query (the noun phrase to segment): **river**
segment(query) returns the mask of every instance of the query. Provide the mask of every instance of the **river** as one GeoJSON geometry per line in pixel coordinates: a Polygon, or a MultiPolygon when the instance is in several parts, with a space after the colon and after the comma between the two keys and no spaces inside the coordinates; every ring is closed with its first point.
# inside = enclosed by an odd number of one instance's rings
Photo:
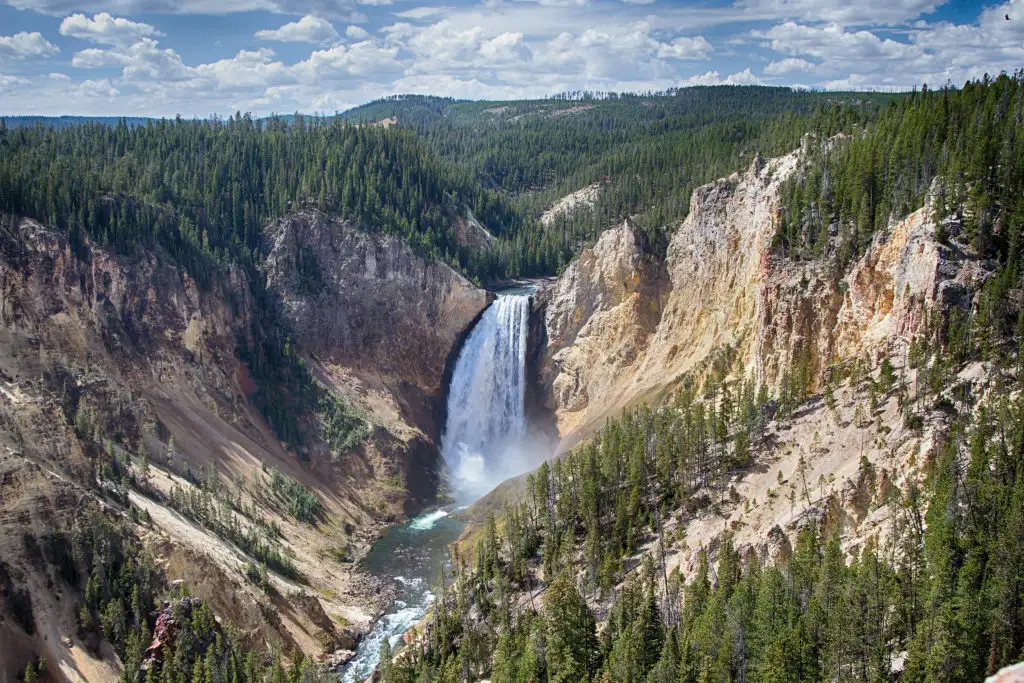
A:
{"type": "MultiPolygon", "coordinates": [[[[531,443],[525,411],[525,360],[532,288],[520,286],[503,290],[475,325],[459,353],[447,395],[447,418],[441,440],[449,491],[456,504],[467,505],[505,479],[539,465],[538,450],[531,443]]],[[[363,569],[372,575],[399,582],[399,593],[395,602],[360,643],[356,655],[341,673],[341,683],[357,683],[371,674],[378,663],[381,644],[388,638],[394,646],[404,632],[423,618],[434,599],[433,590],[447,561],[447,548],[460,534],[464,524],[448,515],[456,508],[452,506],[423,514],[404,525],[388,530],[362,561],[363,569]]]]}
{"type": "Polygon", "coordinates": [[[448,515],[449,509],[441,509],[423,514],[403,525],[391,528],[376,542],[361,563],[367,572],[376,576],[394,578],[399,589],[395,602],[360,643],[355,656],[341,672],[341,682],[354,683],[363,681],[371,674],[378,663],[380,646],[386,637],[395,646],[403,634],[425,616],[434,598],[433,589],[439,582],[439,573],[447,563],[447,545],[457,540],[465,523],[448,515]]]}

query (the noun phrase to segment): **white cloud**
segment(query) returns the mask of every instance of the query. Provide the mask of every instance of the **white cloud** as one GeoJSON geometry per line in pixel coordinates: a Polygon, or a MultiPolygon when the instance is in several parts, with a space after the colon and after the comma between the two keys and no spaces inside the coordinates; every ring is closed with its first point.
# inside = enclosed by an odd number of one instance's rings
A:
{"type": "Polygon", "coordinates": [[[522,0],[526,2],[533,2],[540,5],[550,7],[583,7],[589,5],[589,0],[522,0]]]}
{"type": "Polygon", "coordinates": [[[677,38],[670,43],[659,43],[657,55],[661,58],[668,58],[692,60],[704,60],[709,58],[712,48],[711,44],[702,36],[697,36],[696,38],[682,37],[677,38]]]}
{"type": "Polygon", "coordinates": [[[76,89],[79,94],[91,97],[97,97],[116,98],[121,92],[107,79],[102,79],[100,80],[87,80],[82,82],[76,89]]]}
{"type": "Polygon", "coordinates": [[[20,32],[10,36],[0,36],[0,57],[7,57],[15,59],[23,59],[27,57],[43,57],[50,56],[59,52],[59,48],[45,39],[39,32],[20,32]]]}
{"type": "Polygon", "coordinates": [[[869,30],[847,31],[839,24],[834,23],[819,27],[795,23],[790,21],[773,27],[766,32],[753,32],[755,37],[768,41],[772,49],[780,53],[797,56],[808,55],[822,59],[841,59],[854,63],[858,60],[890,59],[911,60],[921,56],[922,50],[916,46],[889,39],[881,39],[869,30]]]}
{"type": "MultiPolygon", "coordinates": [[[[601,0],[495,0],[452,6],[395,6],[402,11],[374,13],[397,17],[391,26],[349,25],[363,19],[360,0],[0,0],[8,4],[61,13],[61,34],[95,43],[73,54],[72,63],[76,68],[114,69],[117,75],[84,83],[28,73],[8,76],[0,108],[126,114],[207,114],[218,111],[333,111],[388,94],[414,92],[481,98],[537,97],[568,90],[644,91],[682,85],[749,84],[768,77],[774,82],[849,88],[908,87],[926,81],[932,86],[1024,65],[1024,0],[1011,0],[979,11],[972,23],[916,21],[941,4],[941,0],[867,0],[856,7],[836,0],[739,0],[730,8],[693,7],[669,0],[644,8],[638,2],[601,0]],[[226,14],[252,10],[289,14],[279,27],[257,32],[257,38],[313,45],[304,57],[283,58],[270,49],[233,51],[186,64],[171,37],[164,40],[152,25],[114,17],[142,13],[226,14]],[[733,22],[752,22],[739,34],[724,27],[733,22]],[[719,26],[712,45],[702,27],[719,26]],[[12,88],[32,89],[34,97],[14,96],[12,88]],[[883,33],[876,28],[899,21],[901,28],[883,33]],[[707,63],[693,76],[686,64],[707,63]],[[1021,20],[1006,22],[1005,13],[1021,20]]],[[[0,37],[0,55],[18,58],[56,53],[57,48],[37,33],[0,37]]],[[[235,39],[256,30],[240,26],[235,39]]]]}
{"type": "Polygon", "coordinates": [[[0,74],[0,90],[13,89],[19,86],[27,85],[31,82],[26,79],[18,76],[0,74]]]}
{"type": "Polygon", "coordinates": [[[725,78],[721,78],[720,72],[716,70],[710,70],[702,74],[692,76],[681,81],[678,85],[683,87],[694,86],[729,85],[754,85],[762,83],[761,79],[752,73],[751,68],[747,68],[742,71],[731,74],[725,78]]]}
{"type": "Polygon", "coordinates": [[[773,20],[792,19],[815,22],[823,21],[851,25],[893,25],[916,19],[922,15],[932,13],[948,0],[738,0],[736,7],[756,18],[773,20]]]}
{"type": "Polygon", "coordinates": [[[394,13],[398,17],[416,20],[420,20],[445,14],[453,8],[420,6],[415,8],[394,13]]]}
{"type": "Polygon", "coordinates": [[[108,12],[124,15],[159,14],[208,15],[223,15],[262,10],[281,14],[302,15],[308,14],[351,21],[365,21],[367,17],[357,10],[356,0],[6,0],[6,4],[18,9],[31,10],[52,15],[66,15],[76,11],[95,12],[108,12]]]}
{"type": "Polygon", "coordinates": [[[241,50],[234,57],[200,65],[194,68],[193,73],[196,78],[213,82],[218,89],[239,90],[265,88],[271,85],[293,82],[297,79],[293,72],[281,62],[274,60],[275,52],[267,47],[255,51],[241,50]]]}
{"type": "Polygon", "coordinates": [[[829,88],[855,89],[884,88],[906,89],[925,83],[936,86],[949,82],[959,85],[970,79],[1017,69],[1024,63],[1024,22],[1006,21],[1005,15],[1024,17],[1024,0],[1012,0],[980,12],[977,22],[970,24],[919,21],[903,33],[904,39],[883,38],[869,30],[850,30],[839,24],[811,25],[788,21],[765,31],[752,31],[753,38],[788,58],[774,61],[764,69],[767,75],[801,74],[831,77],[819,84],[829,88]]]}
{"type": "Polygon", "coordinates": [[[415,58],[408,70],[417,73],[430,72],[439,73],[462,69],[481,69],[528,63],[532,54],[524,43],[524,34],[519,32],[504,32],[491,36],[480,26],[464,29],[460,29],[446,19],[425,27],[419,27],[406,23],[400,23],[384,28],[391,44],[400,44],[406,49],[412,52],[415,58]]]}
{"type": "Polygon", "coordinates": [[[82,14],[75,14],[64,18],[59,27],[60,35],[77,38],[100,44],[113,45],[128,45],[146,37],[163,36],[153,26],[119,17],[116,18],[105,12],[101,12],[90,18],[82,14]]]}
{"type": "Polygon", "coordinates": [[[403,66],[396,60],[398,48],[382,46],[373,41],[364,41],[348,45],[338,45],[325,50],[314,51],[309,58],[295,65],[291,70],[303,82],[313,84],[317,82],[344,79],[351,77],[365,77],[400,72],[403,66]]]}
{"type": "Polygon", "coordinates": [[[446,74],[437,75],[431,74],[422,74],[401,78],[393,84],[394,92],[418,94],[428,94],[460,98],[501,100],[525,97],[545,97],[556,91],[546,85],[535,85],[523,87],[504,84],[489,84],[475,78],[461,78],[446,74]]]}
{"type": "Polygon", "coordinates": [[[71,64],[77,68],[101,68],[119,66],[123,67],[122,77],[128,81],[162,80],[181,80],[190,77],[191,72],[174,49],[161,49],[156,40],[145,38],[127,47],[110,49],[88,48],[75,54],[71,64]]]}
{"type": "Polygon", "coordinates": [[[626,79],[674,81],[678,75],[672,62],[676,60],[707,60],[714,49],[704,37],[679,37],[667,43],[651,35],[651,25],[645,21],[622,25],[608,24],[589,28],[579,34],[564,32],[553,39],[534,48],[537,62],[550,70],[575,72],[591,82],[594,87],[610,88],[612,84],[626,79]]]}
{"type": "Polygon", "coordinates": [[[773,61],[763,70],[767,75],[777,76],[798,73],[813,73],[818,67],[810,62],[801,58],[787,58],[781,60],[773,61]]]}
{"type": "Polygon", "coordinates": [[[295,22],[287,23],[276,29],[256,31],[255,35],[258,39],[285,42],[303,42],[317,44],[323,44],[332,42],[338,39],[339,35],[330,22],[311,15],[307,15],[295,22]]]}
{"type": "Polygon", "coordinates": [[[754,85],[761,84],[762,80],[752,73],[751,69],[748,67],[741,71],[728,75],[722,83],[729,85],[754,85]]]}

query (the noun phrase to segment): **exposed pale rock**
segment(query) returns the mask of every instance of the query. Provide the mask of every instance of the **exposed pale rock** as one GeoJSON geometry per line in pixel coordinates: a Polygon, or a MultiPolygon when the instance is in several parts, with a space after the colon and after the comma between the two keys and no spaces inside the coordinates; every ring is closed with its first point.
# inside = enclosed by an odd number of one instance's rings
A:
{"type": "Polygon", "coordinates": [[[552,290],[547,316],[549,348],[543,373],[562,436],[568,438],[567,445],[600,425],[605,416],[646,397],[655,396],[723,344],[742,344],[751,351],[764,253],[770,244],[778,202],[778,185],[796,168],[796,153],[785,157],[755,164],[750,171],[703,186],[694,192],[688,217],[672,236],[664,262],[645,249],[628,223],[605,232],[594,247],[585,251],[564,273],[552,290]]]}
{"type": "Polygon", "coordinates": [[[792,547],[787,536],[777,523],[769,531],[765,543],[765,551],[768,558],[772,564],[777,565],[783,564],[788,560],[792,553],[792,547]]]}
{"type": "Polygon", "coordinates": [[[551,226],[559,216],[571,214],[580,208],[593,206],[600,194],[602,187],[602,183],[594,183],[569,194],[559,199],[540,215],[539,221],[543,226],[551,226]]]}
{"type": "Polygon", "coordinates": [[[644,248],[643,241],[630,222],[626,222],[602,234],[595,246],[586,250],[567,269],[550,290],[545,316],[548,347],[540,369],[540,382],[550,390],[550,407],[559,409],[561,418],[573,413],[587,414],[592,396],[602,398],[598,405],[604,405],[604,396],[615,390],[615,381],[635,364],[647,346],[660,318],[661,288],[665,281],[663,266],[644,248]]]}
{"type": "Polygon", "coordinates": [[[1024,683],[1024,661],[1001,669],[994,675],[986,679],[986,683],[1024,683]]]}
{"type": "Polygon", "coordinates": [[[546,317],[549,346],[540,373],[566,447],[598,428],[607,416],[637,402],[654,399],[671,388],[689,371],[701,368],[715,350],[730,345],[744,367],[760,381],[775,387],[797,357],[807,357],[814,382],[825,367],[839,360],[866,354],[876,357],[905,347],[920,329],[932,307],[968,306],[985,271],[970,255],[938,242],[927,206],[879,232],[863,257],[840,279],[833,261],[795,262],[773,253],[771,245],[779,217],[781,184],[797,171],[801,151],[771,160],[755,159],[748,170],[697,188],[692,196],[689,215],[673,233],[663,262],[647,251],[628,224],[610,229],[572,264],[552,287],[546,317]]]}

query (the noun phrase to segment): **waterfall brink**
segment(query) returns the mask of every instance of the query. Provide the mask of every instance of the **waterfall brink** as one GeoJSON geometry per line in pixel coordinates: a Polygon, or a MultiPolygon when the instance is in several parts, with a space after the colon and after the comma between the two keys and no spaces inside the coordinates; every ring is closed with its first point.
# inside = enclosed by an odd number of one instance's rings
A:
{"type": "Polygon", "coordinates": [[[521,450],[526,433],[525,406],[525,361],[530,308],[528,295],[501,295],[486,311],[472,331],[457,359],[451,383],[447,405],[447,421],[442,438],[442,450],[456,497],[468,500],[478,497],[504,479],[525,470],[521,450]]]}

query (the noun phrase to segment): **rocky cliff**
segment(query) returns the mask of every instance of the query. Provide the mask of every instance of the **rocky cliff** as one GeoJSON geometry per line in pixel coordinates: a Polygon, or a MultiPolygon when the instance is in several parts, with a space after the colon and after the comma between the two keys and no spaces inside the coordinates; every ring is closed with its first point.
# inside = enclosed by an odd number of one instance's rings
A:
{"type": "Polygon", "coordinates": [[[807,355],[813,379],[837,360],[905,348],[937,302],[944,307],[970,305],[970,293],[985,271],[971,255],[938,242],[927,206],[897,222],[877,236],[867,253],[844,275],[830,262],[793,262],[774,253],[771,244],[778,220],[780,185],[798,169],[801,152],[766,161],[757,158],[748,170],[706,185],[693,192],[689,216],[674,230],[663,261],[647,250],[629,221],[607,231],[569,267],[547,293],[545,321],[549,346],[541,361],[540,378],[566,446],[594,431],[606,417],[638,401],[652,399],[674,386],[684,374],[701,367],[717,349],[731,346],[750,375],[774,388],[799,356],[807,355]]]}
{"type": "Polygon", "coordinates": [[[489,296],[442,262],[427,262],[397,237],[363,233],[350,224],[333,221],[318,213],[295,214],[271,225],[267,232],[270,249],[265,265],[268,287],[281,296],[285,315],[296,332],[301,346],[321,360],[375,374],[388,383],[412,385],[426,394],[438,395],[447,357],[458,338],[487,305],[489,296]]]}

